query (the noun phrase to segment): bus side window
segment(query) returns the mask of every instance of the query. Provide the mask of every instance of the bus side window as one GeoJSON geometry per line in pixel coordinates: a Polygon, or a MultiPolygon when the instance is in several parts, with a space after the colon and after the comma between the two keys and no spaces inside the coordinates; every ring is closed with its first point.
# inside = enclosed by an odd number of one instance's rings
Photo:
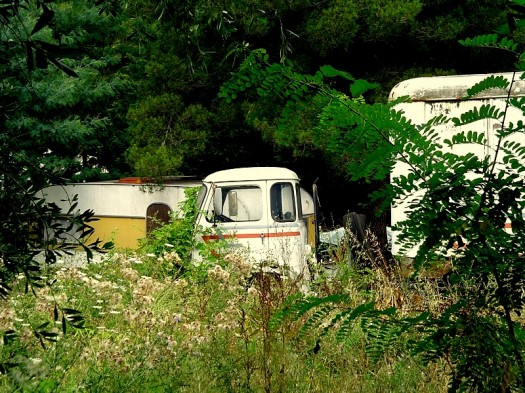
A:
{"type": "Polygon", "coordinates": [[[275,183],[270,190],[270,200],[272,218],[277,222],[294,222],[296,219],[296,215],[294,193],[293,187],[291,183],[275,183]]]}

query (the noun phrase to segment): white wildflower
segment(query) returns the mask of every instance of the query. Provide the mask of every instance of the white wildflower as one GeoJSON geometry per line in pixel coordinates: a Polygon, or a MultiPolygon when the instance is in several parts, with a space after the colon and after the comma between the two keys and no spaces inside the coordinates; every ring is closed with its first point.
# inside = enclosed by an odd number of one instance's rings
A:
{"type": "Polygon", "coordinates": [[[249,296],[257,297],[259,293],[257,289],[253,286],[249,288],[247,292],[249,296]]]}
{"type": "Polygon", "coordinates": [[[226,255],[224,259],[228,262],[240,272],[242,276],[247,277],[251,275],[252,271],[252,266],[251,262],[247,260],[245,256],[241,253],[237,252],[233,252],[226,255]]]}
{"type": "Polygon", "coordinates": [[[163,255],[164,260],[169,261],[167,262],[172,261],[176,263],[180,263],[181,262],[181,258],[180,257],[176,251],[171,251],[173,252],[168,252],[163,255]]]}
{"type": "Polygon", "coordinates": [[[188,284],[188,283],[185,279],[181,278],[183,279],[177,279],[174,283],[175,286],[178,287],[183,288],[187,286],[188,284]]]}
{"type": "Polygon", "coordinates": [[[215,266],[207,271],[209,277],[213,278],[219,281],[226,281],[228,280],[230,276],[229,272],[225,271],[221,266],[217,265],[215,265],[215,266]]]}

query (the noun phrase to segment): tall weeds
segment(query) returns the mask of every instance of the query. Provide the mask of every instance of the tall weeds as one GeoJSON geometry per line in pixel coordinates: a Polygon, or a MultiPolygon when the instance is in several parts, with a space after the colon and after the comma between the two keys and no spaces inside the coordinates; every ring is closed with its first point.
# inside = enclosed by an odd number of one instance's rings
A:
{"type": "MultiPolygon", "coordinates": [[[[8,374],[0,376],[0,391],[42,392],[97,391],[141,391],[202,391],[330,392],[335,390],[352,391],[441,391],[445,385],[442,375],[433,369],[422,369],[417,362],[401,352],[372,363],[365,350],[366,339],[358,329],[341,342],[333,335],[328,334],[322,344],[322,350],[317,351],[311,337],[300,334],[300,325],[289,323],[276,327],[270,322],[289,298],[301,296],[296,282],[263,273],[252,275],[251,264],[242,254],[228,254],[218,264],[209,267],[203,281],[201,272],[176,278],[168,275],[162,266],[174,257],[169,253],[156,257],[115,253],[104,262],[78,267],[61,267],[55,272],[56,280],[52,288],[42,287],[35,296],[23,293],[23,288],[15,286],[12,298],[3,301],[0,317],[0,329],[6,330],[13,327],[24,332],[19,340],[9,341],[0,348],[0,356],[7,356],[14,351],[18,352],[17,363],[8,374]],[[81,310],[85,319],[85,328],[63,334],[58,323],[53,331],[57,333],[57,342],[48,344],[44,351],[31,331],[31,326],[53,320],[49,306],[59,299],[64,305],[81,310]]],[[[353,283],[351,274],[342,273],[327,284],[351,289],[356,304],[369,299],[368,290],[360,288],[361,283],[353,283]]]]}

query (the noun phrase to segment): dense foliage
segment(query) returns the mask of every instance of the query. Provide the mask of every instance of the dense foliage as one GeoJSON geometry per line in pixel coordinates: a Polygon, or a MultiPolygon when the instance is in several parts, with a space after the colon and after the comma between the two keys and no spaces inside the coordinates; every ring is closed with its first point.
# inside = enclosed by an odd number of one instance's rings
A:
{"type": "Polygon", "coordinates": [[[186,199],[180,203],[179,210],[171,214],[169,222],[153,231],[149,237],[142,239],[139,249],[146,254],[152,254],[156,256],[161,256],[169,252],[177,255],[179,266],[174,266],[174,270],[187,268],[192,256],[192,252],[196,246],[195,235],[198,230],[195,225],[198,212],[197,199],[199,188],[190,188],[184,191],[186,199]]]}
{"type": "MultiPolygon", "coordinates": [[[[205,175],[216,169],[255,165],[283,165],[297,171],[307,185],[320,176],[326,204],[331,204],[338,220],[346,211],[366,202],[368,187],[358,183],[345,186],[345,193],[352,192],[357,198],[337,197],[330,191],[346,179],[339,158],[318,148],[310,134],[319,107],[306,102],[288,125],[299,138],[288,138],[278,131],[278,118],[284,102],[268,97],[227,103],[216,98],[219,87],[254,48],[265,47],[272,61],[290,61],[298,71],[314,73],[322,64],[330,64],[363,78],[382,83],[380,88],[368,94],[382,98],[393,84],[409,76],[424,74],[489,71],[508,68],[513,59],[504,55],[487,60],[483,51],[464,57],[456,40],[468,35],[492,30],[505,19],[505,8],[501,1],[472,2],[468,1],[351,1],[253,1],[233,3],[204,0],[180,1],[73,1],[44,2],[47,12],[34,39],[25,39],[43,8],[38,1],[27,1],[31,6],[19,16],[27,28],[10,41],[13,31],[5,30],[5,42],[21,42],[7,45],[4,53],[11,66],[8,80],[26,69],[18,66],[30,62],[32,94],[13,91],[16,101],[21,100],[11,124],[24,132],[30,129],[35,138],[26,140],[38,155],[42,155],[60,169],[66,178],[77,180],[114,178],[127,173],[157,177],[176,174],[205,175]]],[[[29,86],[27,74],[19,77],[22,86],[29,86]]]]}
{"type": "MultiPolygon", "coordinates": [[[[378,391],[426,393],[446,392],[447,377],[437,366],[424,367],[413,357],[394,352],[374,363],[365,351],[365,337],[358,329],[341,344],[330,334],[325,337],[322,352],[312,353],[314,344],[309,337],[299,337],[299,327],[292,325],[274,330],[270,329],[269,318],[294,288],[285,282],[270,288],[259,281],[249,282],[250,263],[238,255],[229,255],[217,265],[205,269],[206,277],[189,272],[183,277],[172,277],[170,270],[175,261],[172,251],[158,256],[148,256],[131,253],[115,253],[99,263],[75,267],[61,264],[55,266],[56,270],[47,272],[57,278],[54,286],[37,289],[37,297],[24,293],[23,281],[15,280],[12,297],[0,301],[0,329],[13,329],[21,332],[20,340],[5,338],[0,350],[0,363],[16,352],[15,365],[7,375],[0,375],[0,392],[70,392],[74,391],[137,392],[194,392],[257,391],[310,392],[357,391],[374,393],[378,391]],[[65,305],[82,310],[85,321],[85,329],[64,335],[58,326],[53,328],[53,319],[49,312],[57,298],[65,305]],[[30,328],[47,322],[57,341],[42,348],[30,328]]],[[[370,294],[364,289],[357,288],[348,277],[338,277],[324,284],[325,291],[347,286],[354,302],[367,301],[370,294]]]]}
{"type": "MultiPolygon", "coordinates": [[[[78,48],[88,39],[82,21],[89,24],[90,9],[85,9],[86,3],[62,3],[59,13],[52,10],[47,2],[4,2],[0,8],[0,105],[2,109],[0,120],[0,203],[2,207],[0,215],[0,298],[8,297],[11,283],[20,275],[24,276],[26,292],[50,283],[43,275],[44,266],[52,264],[76,247],[83,247],[90,259],[92,251],[111,247],[92,237],[93,229],[88,223],[93,219],[93,211],[76,212],[76,202],[73,197],[69,212],[61,212],[56,205],[47,203],[43,198],[42,190],[48,186],[61,183],[74,176],[89,177],[92,170],[101,169],[99,159],[104,160],[101,153],[111,142],[102,132],[109,124],[108,115],[100,111],[116,94],[119,79],[110,82],[98,80],[101,70],[107,65],[105,61],[98,63],[78,48]],[[63,213],[71,214],[70,218],[62,220],[63,213]],[[80,56],[79,61],[72,58],[80,56]]],[[[54,304],[55,321],[61,321],[64,332],[68,324],[80,327],[82,318],[74,311],[54,304]]],[[[56,334],[47,330],[47,324],[34,326],[34,335],[44,347],[46,340],[54,341],[56,334]]],[[[6,372],[16,353],[0,362],[0,371],[6,372]]],[[[16,331],[1,331],[5,341],[13,340],[16,331]]]]}
{"type": "Polygon", "coordinates": [[[118,153],[123,151],[123,130],[118,130],[118,98],[125,85],[122,79],[107,71],[119,61],[118,56],[105,49],[97,36],[101,34],[112,34],[112,19],[98,15],[98,9],[85,2],[34,3],[28,2],[26,7],[15,8],[11,11],[6,7],[2,33],[3,51],[2,82],[2,96],[5,101],[3,125],[6,142],[12,144],[1,151],[24,151],[28,161],[37,166],[40,162],[43,167],[65,178],[81,180],[100,177],[103,172],[119,170],[122,166],[118,153]]]}
{"type": "MultiPolygon", "coordinates": [[[[61,212],[41,199],[42,188],[67,181],[114,177],[126,172],[153,177],[180,172],[199,175],[227,167],[247,165],[285,165],[297,170],[307,183],[319,176],[340,176],[334,183],[350,180],[362,186],[366,181],[381,185],[396,160],[401,159],[412,167],[410,174],[395,181],[376,197],[387,207],[393,198],[408,197],[419,188],[427,191],[402,227],[407,243],[423,242],[415,262],[417,272],[440,259],[440,249],[453,232],[467,236],[472,244],[455,263],[451,276],[455,284],[448,294],[453,304],[441,311],[398,320],[392,309],[379,310],[375,301],[338,313],[325,326],[339,328],[343,338],[358,319],[364,332],[380,318],[398,323],[399,331],[377,323],[377,337],[395,337],[397,333],[420,333],[419,344],[411,347],[429,361],[445,359],[451,365],[451,390],[472,389],[489,391],[524,387],[525,375],[522,356],[523,328],[518,316],[523,306],[521,287],[525,273],[520,250],[525,239],[518,229],[512,237],[500,228],[508,217],[516,229],[523,227],[523,183],[518,174],[524,166],[523,147],[505,139],[523,131],[523,124],[502,124],[495,157],[449,154],[443,148],[464,143],[486,145],[484,138],[474,130],[441,143],[435,136],[434,128],[445,122],[468,126],[484,119],[504,119],[504,112],[488,107],[455,120],[443,116],[415,126],[383,100],[389,88],[398,81],[416,75],[498,71],[523,64],[523,1],[415,0],[402,2],[391,0],[270,1],[220,2],[207,0],[109,1],[26,0],[0,3],[0,204],[0,295],[5,296],[20,272],[25,275],[28,290],[45,284],[35,257],[43,249],[46,263],[54,263],[62,251],[56,239],[73,231],[89,253],[100,246],[97,241],[88,246],[82,242],[93,233],[88,223],[94,212],[83,212],[64,228],[56,224],[61,212]],[[456,39],[496,29],[497,33],[462,42],[478,49],[465,56],[456,39]],[[487,58],[487,46],[503,49],[500,56],[487,58]],[[494,171],[499,156],[506,170],[494,171]]],[[[344,294],[326,298],[300,300],[294,308],[301,316],[326,303],[355,307],[344,294]]],[[[263,339],[262,358],[269,361],[271,299],[266,294],[258,299],[266,307],[260,327],[263,339]]],[[[53,322],[80,327],[83,321],[75,310],[53,303],[53,322]]],[[[192,247],[187,221],[181,228],[176,220],[156,241],[163,247],[177,229],[184,251],[192,247]]],[[[42,346],[60,336],[45,323],[35,323],[31,330],[42,346]]],[[[268,391],[274,382],[271,368],[262,366],[261,384],[268,391]]],[[[506,89],[514,82],[492,79],[477,87],[478,91],[496,86],[506,89]]],[[[235,386],[252,387],[253,362],[246,362],[246,378],[235,386]]],[[[331,310],[324,307],[306,326],[320,326],[331,310]]],[[[4,352],[0,372],[10,368],[17,351],[4,352]]],[[[242,317],[240,321],[247,359],[251,343],[242,317]]],[[[9,327],[2,333],[7,346],[15,334],[9,327]]],[[[508,105],[523,110],[523,101],[510,99],[508,105]]],[[[370,202],[363,194],[344,203],[370,202]]],[[[199,277],[223,275],[220,267],[199,277]]],[[[338,197],[348,195],[339,188],[338,197]]]]}
{"type": "Polygon", "coordinates": [[[54,263],[58,236],[62,237],[65,230],[77,234],[78,239],[86,239],[93,231],[82,221],[92,218],[93,212],[82,212],[68,228],[60,229],[56,222],[61,213],[56,206],[47,204],[42,198],[42,189],[53,184],[58,184],[74,176],[85,177],[96,168],[101,171],[100,160],[105,160],[100,152],[112,144],[102,131],[109,125],[109,114],[100,112],[100,108],[107,108],[107,102],[116,95],[117,80],[99,80],[100,70],[107,66],[107,61],[98,62],[82,49],[93,37],[85,33],[86,25],[98,19],[85,3],[61,3],[56,13],[45,2],[14,2],[0,8],[2,49],[0,53],[2,82],[0,92],[2,107],[0,147],[0,182],[2,211],[0,248],[3,265],[1,271],[2,290],[7,287],[11,275],[22,271],[29,277],[31,272],[39,271],[33,258],[43,249],[47,263],[54,263]]]}
{"type": "Polygon", "coordinates": [[[373,95],[377,98],[385,96],[388,89],[403,78],[422,74],[487,71],[509,67],[513,59],[504,55],[487,63],[483,52],[465,58],[456,40],[460,37],[493,29],[505,20],[503,1],[445,1],[441,2],[419,1],[402,2],[394,1],[283,1],[230,3],[195,0],[191,1],[140,2],[126,3],[121,12],[130,19],[126,26],[130,36],[128,56],[132,59],[125,72],[135,83],[136,97],[128,115],[131,139],[128,160],[140,174],[190,173],[199,175],[234,166],[277,164],[295,169],[308,184],[320,176],[325,179],[329,194],[330,182],[340,182],[345,174],[340,168],[338,159],[321,153],[311,141],[309,134],[315,121],[316,107],[310,103],[296,109],[294,121],[289,124],[294,134],[303,133],[302,141],[284,139],[276,130],[280,111],[285,103],[272,97],[226,103],[216,99],[218,88],[254,48],[264,47],[273,62],[290,61],[298,71],[312,73],[324,64],[330,64],[362,78],[385,83],[373,95]]]}
{"type": "MultiPolygon", "coordinates": [[[[318,328],[325,334],[332,327],[341,338],[346,337],[360,320],[362,329],[385,340],[412,331],[421,334],[411,348],[427,361],[446,360],[450,366],[450,391],[499,391],[522,390],[525,385],[525,367],[523,358],[524,326],[521,316],[524,300],[522,288],[525,271],[521,250],[525,241],[523,234],[524,186],[522,174],[525,167],[523,139],[524,127],[522,120],[509,120],[507,114],[514,108],[523,113],[523,99],[513,97],[513,85],[523,78],[520,71],[509,79],[502,77],[490,77],[471,87],[466,94],[468,100],[494,88],[507,94],[502,108],[491,102],[454,117],[442,113],[420,124],[415,124],[396,108],[396,103],[368,105],[362,97],[373,85],[326,65],[313,75],[299,74],[290,63],[270,64],[264,49],[253,52],[220,93],[228,100],[253,92],[262,97],[279,97],[285,102],[278,127],[290,130],[289,123],[297,103],[312,102],[318,104],[321,113],[313,135],[320,135],[317,145],[338,157],[350,157],[345,169],[355,179],[380,179],[390,173],[395,163],[404,163],[406,171],[392,178],[385,191],[376,193],[387,203],[406,203],[408,217],[396,227],[402,232],[397,239],[408,248],[419,247],[414,263],[415,275],[448,259],[445,252],[452,236],[461,236],[469,241],[466,248],[457,250],[451,260],[450,283],[442,293],[451,303],[438,313],[425,312],[407,317],[396,316],[395,307],[379,311],[375,302],[347,308],[350,299],[344,294],[325,297],[300,299],[285,308],[276,320],[292,316],[296,319],[315,309],[305,324],[305,329],[318,328]],[[342,78],[350,83],[350,95],[343,94],[327,83],[332,78],[342,78]],[[494,121],[498,128],[494,135],[485,135],[486,121],[494,121]],[[445,140],[441,133],[445,123],[453,131],[445,140]],[[506,221],[512,222],[512,234],[505,230],[506,221]],[[459,146],[471,146],[468,151],[453,148],[459,146]]],[[[480,36],[462,41],[465,46],[489,47],[514,53],[515,67],[523,71],[523,45],[509,38],[522,32],[525,8],[518,1],[509,22],[501,27],[498,34],[480,36]]]]}

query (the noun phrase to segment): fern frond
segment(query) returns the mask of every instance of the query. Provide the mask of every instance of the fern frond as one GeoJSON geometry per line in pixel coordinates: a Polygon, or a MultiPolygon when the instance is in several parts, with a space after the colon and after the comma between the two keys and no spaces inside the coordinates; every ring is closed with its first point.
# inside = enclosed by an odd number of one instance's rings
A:
{"type": "MultiPolygon", "coordinates": [[[[387,105],[392,108],[398,105],[398,104],[412,102],[411,98],[408,96],[401,96],[401,97],[394,99],[396,100],[389,101],[387,105]]],[[[400,110],[399,112],[401,112],[400,110]]]]}
{"type": "Polygon", "coordinates": [[[345,338],[349,336],[351,328],[353,326],[354,318],[349,317],[354,310],[349,309],[339,313],[336,315],[334,317],[330,322],[323,330],[322,335],[324,335],[338,323],[342,321],[336,333],[337,340],[341,341],[345,338]]]}
{"type": "Polygon", "coordinates": [[[496,34],[487,34],[485,35],[480,35],[473,38],[467,38],[464,40],[459,40],[459,43],[464,46],[469,47],[489,46],[493,46],[497,44],[498,39],[498,35],[496,34]]]}
{"type": "Polygon", "coordinates": [[[326,306],[321,307],[312,314],[306,321],[301,328],[298,335],[300,339],[306,335],[306,334],[310,333],[312,329],[316,329],[325,321],[327,316],[329,315],[333,308],[326,306]]]}
{"type": "MultiPolygon", "coordinates": [[[[442,146],[440,142],[441,138],[441,134],[436,131],[435,127],[441,126],[451,121],[447,116],[443,115],[439,115],[420,125],[416,126],[416,128],[420,135],[419,142],[423,142],[423,145],[416,144],[419,148],[419,153],[429,153],[429,148],[433,151],[441,150],[442,146]]],[[[410,148],[406,151],[412,151],[410,148]]]]}
{"type": "Polygon", "coordinates": [[[525,125],[524,121],[520,120],[519,120],[515,123],[509,122],[508,126],[504,128],[501,128],[495,132],[498,138],[506,138],[512,134],[521,133],[525,132],[525,125]]]}
{"type": "Polygon", "coordinates": [[[472,123],[480,120],[489,119],[493,119],[500,120],[504,115],[504,111],[499,110],[498,108],[493,105],[486,104],[479,107],[479,109],[475,108],[467,112],[462,114],[460,118],[453,118],[452,121],[455,126],[460,126],[472,123]]]}
{"type": "Polygon", "coordinates": [[[269,322],[270,328],[276,328],[286,319],[291,319],[294,323],[310,311],[316,308],[330,303],[339,304],[339,303],[346,304],[350,301],[350,297],[345,294],[334,294],[332,295],[320,298],[314,297],[308,297],[304,298],[300,297],[294,297],[284,304],[282,308],[272,316],[269,322]]]}
{"type": "Polygon", "coordinates": [[[315,130],[316,143],[323,145],[326,150],[344,157],[348,149],[374,151],[374,153],[358,159],[351,157],[346,161],[347,171],[354,179],[362,178],[375,179],[383,179],[389,172],[389,168],[384,161],[379,162],[374,157],[380,156],[385,157],[387,163],[391,163],[393,146],[389,139],[394,128],[401,127],[406,123],[406,119],[386,105],[379,104],[365,105],[357,100],[340,95],[324,108],[319,117],[319,125],[315,130]],[[405,121],[398,124],[391,121],[394,116],[405,121]]]}
{"type": "Polygon", "coordinates": [[[333,67],[329,65],[325,65],[320,67],[320,71],[324,76],[329,77],[341,77],[348,80],[353,81],[356,79],[353,76],[346,72],[338,70],[333,67]]]}
{"type": "Polygon", "coordinates": [[[488,77],[477,83],[473,86],[467,90],[467,96],[463,98],[471,98],[476,96],[488,90],[493,89],[500,89],[504,90],[508,89],[510,83],[505,77],[501,76],[496,76],[492,75],[488,77]]]}
{"type": "Polygon", "coordinates": [[[485,136],[485,133],[481,132],[471,131],[466,132],[462,131],[453,135],[451,139],[445,139],[443,142],[450,147],[461,144],[474,144],[485,145],[488,143],[485,136]]]}
{"type": "Polygon", "coordinates": [[[525,146],[515,141],[504,141],[500,148],[504,153],[502,160],[503,164],[504,164],[511,168],[516,172],[521,173],[525,171],[525,168],[522,164],[525,159],[525,146]]]}
{"type": "Polygon", "coordinates": [[[434,117],[429,120],[424,124],[429,127],[434,127],[443,125],[449,122],[450,120],[446,115],[442,114],[439,115],[434,117]]]}
{"type": "Polygon", "coordinates": [[[276,330],[284,321],[289,315],[295,312],[291,310],[303,299],[303,294],[292,294],[286,298],[284,302],[279,311],[274,314],[269,321],[269,330],[276,330]]]}
{"type": "Polygon", "coordinates": [[[412,172],[408,172],[407,176],[403,174],[392,179],[392,183],[395,188],[399,193],[399,195],[409,195],[414,193],[421,188],[421,181],[420,177],[416,174],[412,172]]]}
{"type": "Polygon", "coordinates": [[[366,332],[366,344],[365,351],[371,361],[374,363],[378,362],[384,355],[394,344],[399,338],[398,326],[392,324],[388,324],[381,320],[367,319],[362,320],[361,328],[366,332]]]}
{"type": "Polygon", "coordinates": [[[525,167],[523,166],[521,161],[517,159],[514,155],[505,155],[503,158],[503,163],[519,173],[523,173],[525,171],[525,167]]]}
{"type": "Polygon", "coordinates": [[[339,320],[343,320],[342,321],[338,330],[336,333],[336,338],[341,341],[345,339],[349,335],[351,326],[356,320],[367,315],[371,313],[374,314],[376,313],[375,306],[376,306],[375,302],[370,302],[368,303],[362,304],[352,310],[346,310],[335,317],[332,321],[332,326],[336,324],[339,320]]]}
{"type": "Polygon", "coordinates": [[[515,53],[519,45],[512,40],[504,37],[500,40],[498,34],[488,34],[486,35],[480,35],[473,38],[468,38],[464,40],[459,40],[460,44],[466,47],[487,47],[500,49],[510,51],[515,53]]]}
{"type": "Polygon", "coordinates": [[[511,99],[510,97],[509,103],[511,106],[520,110],[523,112],[525,112],[525,97],[519,97],[521,98],[516,97],[512,97],[511,99]]]}
{"type": "Polygon", "coordinates": [[[504,141],[501,147],[504,152],[509,155],[513,155],[517,157],[522,160],[525,160],[525,146],[515,141],[504,141]]]}

